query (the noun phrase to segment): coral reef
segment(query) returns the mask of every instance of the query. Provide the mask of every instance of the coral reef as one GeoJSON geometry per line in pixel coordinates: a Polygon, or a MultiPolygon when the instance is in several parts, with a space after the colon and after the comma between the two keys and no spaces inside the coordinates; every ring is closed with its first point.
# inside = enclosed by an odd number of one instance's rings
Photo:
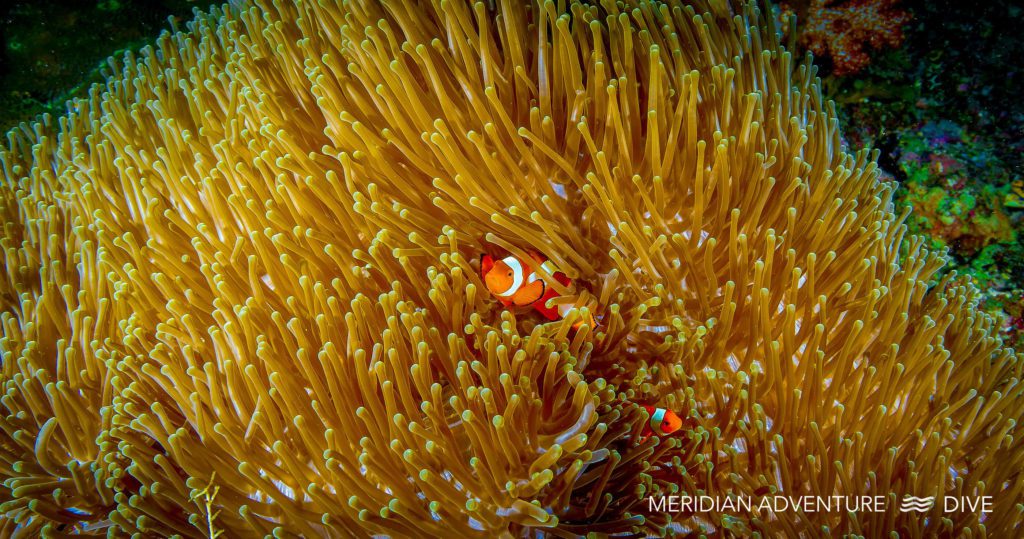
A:
{"type": "MultiPolygon", "coordinates": [[[[947,119],[935,119],[928,107],[921,107],[921,123],[900,127],[891,138],[896,143],[888,152],[891,168],[902,185],[896,196],[897,208],[912,207],[913,213],[907,222],[910,232],[927,235],[932,249],[947,249],[950,261],[944,271],[954,270],[968,276],[982,287],[983,297],[979,307],[995,315],[1009,314],[1001,330],[1004,340],[1019,350],[1024,344],[1024,333],[1018,323],[1021,299],[1024,294],[1024,236],[1020,230],[1024,216],[1017,202],[1020,196],[1009,176],[1013,173],[989,139],[947,119]]],[[[878,108],[856,104],[857,118],[865,111],[878,108]]],[[[865,129],[852,132],[859,137],[870,138],[865,129]]]]}
{"type": "Polygon", "coordinates": [[[1005,54],[1024,45],[1024,36],[1017,30],[1024,19],[1024,9],[1012,1],[998,0],[982,4],[942,4],[912,0],[904,0],[902,5],[915,13],[912,22],[904,26],[906,37],[903,48],[881,52],[856,76],[826,78],[825,90],[838,104],[846,141],[853,146],[867,145],[880,148],[879,165],[903,185],[896,192],[897,207],[912,206],[931,216],[910,217],[909,223],[911,233],[934,234],[929,240],[934,247],[949,246],[949,261],[943,271],[956,271],[982,285],[980,308],[996,315],[1009,314],[1000,332],[1004,340],[1019,350],[1024,346],[1024,333],[1019,322],[1024,285],[1024,179],[1020,174],[1024,167],[1024,101],[1017,98],[1021,72],[1005,54]]]}
{"type": "Polygon", "coordinates": [[[858,72],[870,63],[870,52],[892,47],[899,47],[904,39],[902,27],[910,18],[910,14],[898,8],[898,0],[798,0],[779,4],[784,13],[796,15],[799,27],[797,40],[802,46],[828,61],[833,75],[842,76],[858,72]]]}
{"type": "Polygon", "coordinates": [[[956,253],[961,256],[972,257],[990,244],[1015,241],[1015,234],[1004,201],[1009,186],[997,190],[990,184],[972,181],[967,168],[954,156],[959,145],[951,143],[950,138],[957,140],[961,138],[960,130],[951,125],[945,128],[928,123],[918,131],[919,137],[908,134],[901,138],[901,151],[900,164],[905,175],[904,185],[906,189],[900,202],[915,208],[908,222],[912,231],[927,233],[936,249],[954,244],[956,253]]]}
{"type": "Polygon", "coordinates": [[[1020,535],[1023,445],[1016,427],[1024,414],[1020,358],[996,336],[996,319],[976,310],[979,292],[961,276],[936,278],[944,259],[921,237],[906,237],[906,212],[894,215],[893,190],[868,152],[844,152],[835,109],[823,99],[813,65],[795,63],[757,7],[731,2],[508,3],[266,3],[219,8],[116,64],[116,75],[71,104],[66,114],[13,130],[0,150],[2,236],[0,417],[1,535],[23,537],[62,530],[97,535],[354,536],[706,533],[780,535],[1020,535]],[[780,516],[649,511],[647,497],[683,492],[722,496],[772,492],[790,495],[993,495],[993,514],[801,513],[780,516]],[[556,264],[578,287],[548,281],[574,309],[559,322],[502,307],[484,291],[476,261],[483,251],[527,259],[531,248],[556,264]],[[650,404],[673,410],[687,421],[679,433],[639,440],[650,404]],[[594,312],[602,326],[571,327],[594,312]]]}

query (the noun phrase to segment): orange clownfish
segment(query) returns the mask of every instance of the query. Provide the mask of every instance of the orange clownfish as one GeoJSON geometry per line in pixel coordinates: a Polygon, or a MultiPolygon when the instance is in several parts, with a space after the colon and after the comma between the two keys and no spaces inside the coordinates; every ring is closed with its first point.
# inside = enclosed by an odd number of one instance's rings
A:
{"type": "MultiPolygon", "coordinates": [[[[560,304],[553,307],[547,307],[547,301],[560,295],[552,288],[548,287],[541,277],[534,272],[525,261],[511,255],[498,260],[487,253],[481,256],[481,275],[488,290],[494,296],[505,306],[531,306],[549,320],[563,319],[574,306],[570,304],[560,304]]],[[[550,260],[546,260],[538,254],[531,252],[530,256],[559,283],[568,287],[572,282],[570,278],[556,268],[550,260]]],[[[596,325],[594,318],[590,316],[589,325],[592,329],[596,325]]],[[[582,323],[582,319],[572,326],[577,329],[582,323]]]]}
{"type": "Polygon", "coordinates": [[[669,435],[679,430],[683,425],[682,419],[676,414],[670,410],[644,405],[650,417],[648,422],[641,431],[641,443],[654,434],[663,435],[669,435]]]}

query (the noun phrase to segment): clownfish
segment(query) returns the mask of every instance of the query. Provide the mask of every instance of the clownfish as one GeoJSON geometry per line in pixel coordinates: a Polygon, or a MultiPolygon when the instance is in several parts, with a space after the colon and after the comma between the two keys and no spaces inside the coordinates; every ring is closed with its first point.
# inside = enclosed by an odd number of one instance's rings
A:
{"type": "MultiPolygon", "coordinates": [[[[550,308],[546,306],[547,301],[560,295],[552,288],[548,287],[541,277],[534,272],[525,261],[511,255],[497,260],[489,254],[482,254],[481,259],[481,276],[488,291],[493,295],[505,306],[530,306],[549,320],[563,319],[574,306],[570,304],[560,304],[550,308]]],[[[557,269],[551,261],[545,259],[536,253],[530,251],[530,256],[559,283],[568,287],[572,281],[567,275],[557,269]]],[[[595,319],[591,314],[588,325],[592,328],[596,327],[595,319]]],[[[583,321],[579,320],[573,326],[576,330],[582,325],[583,321]]]]}
{"type": "Polygon", "coordinates": [[[650,436],[655,434],[662,435],[669,435],[679,430],[683,425],[682,419],[677,414],[670,410],[644,405],[650,417],[648,422],[641,431],[641,435],[640,442],[646,441],[650,436]]]}

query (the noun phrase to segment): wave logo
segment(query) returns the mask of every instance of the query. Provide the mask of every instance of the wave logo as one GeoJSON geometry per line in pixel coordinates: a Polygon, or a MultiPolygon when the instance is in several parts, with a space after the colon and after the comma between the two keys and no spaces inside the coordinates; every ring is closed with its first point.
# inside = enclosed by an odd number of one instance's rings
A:
{"type": "Polygon", "coordinates": [[[900,508],[901,512],[925,512],[932,508],[934,504],[934,497],[918,497],[907,495],[903,497],[900,508]]]}

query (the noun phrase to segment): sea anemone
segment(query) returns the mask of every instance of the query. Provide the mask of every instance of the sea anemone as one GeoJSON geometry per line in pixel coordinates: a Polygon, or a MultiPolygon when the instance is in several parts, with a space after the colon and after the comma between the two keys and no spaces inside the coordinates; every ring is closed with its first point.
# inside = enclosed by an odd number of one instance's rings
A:
{"type": "Polygon", "coordinates": [[[453,536],[702,533],[782,535],[1020,535],[1023,447],[1015,426],[1022,416],[1021,361],[994,336],[995,320],[976,310],[977,291],[952,275],[934,283],[942,259],[892,213],[893,184],[880,180],[873,154],[844,151],[833,105],[823,100],[811,62],[795,62],[757,6],[728,2],[567,1],[274,3],[258,1],[200,13],[185,31],[162,35],[155,46],[110,62],[111,75],[55,121],[49,117],[12,131],[0,151],[2,234],[0,452],[2,535],[76,534],[164,536],[453,536]],[[528,257],[529,250],[542,254],[573,280],[568,287],[543,276],[573,308],[565,319],[549,322],[528,310],[505,309],[485,291],[476,262],[482,253],[528,257]],[[884,496],[887,512],[736,513],[652,510],[648,500],[671,494],[746,495],[884,496]],[[900,513],[892,505],[905,496],[993,496],[993,513],[900,513]],[[649,404],[674,410],[686,424],[676,435],[642,438],[649,404]],[[600,325],[571,328],[593,312],[600,325]]]}

